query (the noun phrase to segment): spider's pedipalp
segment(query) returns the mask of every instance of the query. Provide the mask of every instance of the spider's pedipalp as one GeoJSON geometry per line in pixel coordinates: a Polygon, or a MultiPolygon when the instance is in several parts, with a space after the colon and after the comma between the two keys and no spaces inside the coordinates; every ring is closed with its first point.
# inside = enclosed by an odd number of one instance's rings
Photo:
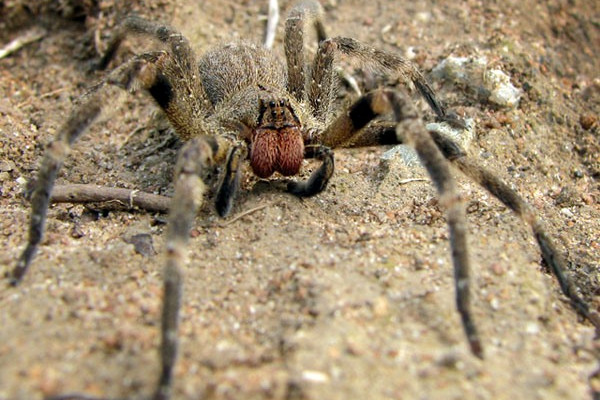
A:
{"type": "Polygon", "coordinates": [[[293,181],[289,181],[287,188],[288,192],[300,197],[307,197],[315,195],[324,190],[334,171],[334,160],[333,153],[330,148],[322,145],[309,145],[305,147],[304,159],[314,158],[323,162],[321,164],[311,175],[305,182],[293,181]]]}

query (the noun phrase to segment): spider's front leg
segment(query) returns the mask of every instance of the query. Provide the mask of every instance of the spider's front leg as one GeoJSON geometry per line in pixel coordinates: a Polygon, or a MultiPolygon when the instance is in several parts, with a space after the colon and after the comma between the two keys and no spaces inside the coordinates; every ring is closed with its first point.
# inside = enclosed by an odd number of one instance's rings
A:
{"type": "Polygon", "coordinates": [[[483,350],[472,315],[470,307],[470,281],[469,277],[470,265],[468,253],[466,212],[464,204],[459,194],[447,160],[431,136],[426,130],[415,108],[405,96],[401,96],[398,92],[388,91],[386,97],[391,103],[396,121],[398,122],[397,131],[403,132],[407,140],[408,144],[412,145],[435,185],[439,194],[441,204],[446,209],[447,223],[449,228],[453,262],[456,297],[456,304],[472,353],[478,357],[483,359],[483,350]]]}
{"type": "Polygon", "coordinates": [[[446,159],[430,135],[424,128],[415,109],[396,92],[388,89],[368,93],[362,96],[328,126],[322,134],[320,140],[324,145],[332,147],[353,147],[398,144],[404,141],[412,143],[426,167],[440,194],[441,202],[446,208],[451,243],[454,268],[457,307],[472,353],[478,357],[483,357],[483,351],[470,308],[469,264],[466,221],[464,205],[459,196],[446,159]],[[378,124],[368,124],[377,117],[388,113],[393,110],[397,121],[394,125],[378,124]],[[397,132],[403,126],[402,132],[406,132],[402,141],[397,132]]]}
{"type": "MultiPolygon", "coordinates": [[[[189,234],[198,211],[202,204],[205,191],[205,185],[202,179],[205,170],[213,166],[215,155],[218,151],[214,140],[210,137],[201,136],[190,140],[181,150],[176,167],[175,173],[176,183],[168,219],[166,238],[166,264],[163,277],[164,282],[162,315],[161,320],[161,341],[160,350],[161,372],[154,391],[151,400],[167,400],[171,397],[173,378],[173,371],[177,357],[178,335],[177,336],[183,281],[182,266],[186,264],[189,234]]],[[[70,394],[53,397],[47,400],[104,400],[79,394],[70,394]]],[[[231,194],[235,193],[235,188],[229,184],[234,181],[225,176],[220,190],[231,194]]],[[[235,149],[229,153],[228,165],[235,163],[239,151],[235,149]]],[[[231,169],[226,169],[226,174],[236,172],[231,169]]]]}
{"type": "Polygon", "coordinates": [[[204,137],[198,137],[189,142],[182,148],[175,171],[176,181],[174,194],[168,219],[168,226],[166,238],[167,261],[164,273],[164,294],[161,329],[162,338],[160,351],[161,357],[161,374],[152,400],[169,400],[172,387],[172,375],[177,353],[177,336],[178,320],[182,287],[182,277],[181,266],[186,263],[189,234],[200,206],[201,206],[206,186],[202,180],[203,172],[213,164],[213,148],[204,137]]]}

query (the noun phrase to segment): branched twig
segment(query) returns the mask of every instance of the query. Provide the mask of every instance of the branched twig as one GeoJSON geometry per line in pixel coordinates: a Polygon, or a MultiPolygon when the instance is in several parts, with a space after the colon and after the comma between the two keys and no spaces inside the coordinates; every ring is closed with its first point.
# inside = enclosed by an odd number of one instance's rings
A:
{"type": "Polygon", "coordinates": [[[112,202],[117,202],[126,207],[131,208],[137,208],[145,210],[164,213],[168,212],[171,199],[168,197],[134,190],[102,186],[90,184],[69,184],[65,185],[56,185],[53,190],[50,201],[54,203],[68,202],[73,203],[112,202]]]}

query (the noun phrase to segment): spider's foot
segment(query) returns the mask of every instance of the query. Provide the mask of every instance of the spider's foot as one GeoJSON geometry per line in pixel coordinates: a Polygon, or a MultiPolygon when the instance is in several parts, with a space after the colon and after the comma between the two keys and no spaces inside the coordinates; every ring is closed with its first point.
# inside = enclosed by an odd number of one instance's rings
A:
{"type": "Polygon", "coordinates": [[[484,358],[482,345],[478,337],[469,337],[468,341],[469,341],[470,350],[477,358],[482,359],[484,358]]]}
{"type": "Polygon", "coordinates": [[[28,269],[31,262],[36,249],[36,247],[28,245],[21,255],[16,265],[12,271],[8,275],[9,280],[9,284],[14,287],[18,285],[21,281],[28,269]]]}

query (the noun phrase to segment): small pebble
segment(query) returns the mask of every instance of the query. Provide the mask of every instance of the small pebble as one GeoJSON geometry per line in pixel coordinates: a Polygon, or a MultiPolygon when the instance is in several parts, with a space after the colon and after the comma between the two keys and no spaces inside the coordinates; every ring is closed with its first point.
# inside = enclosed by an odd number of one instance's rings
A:
{"type": "Polygon", "coordinates": [[[584,130],[590,130],[593,126],[597,124],[597,117],[594,115],[590,113],[580,114],[580,124],[584,130]]]}

